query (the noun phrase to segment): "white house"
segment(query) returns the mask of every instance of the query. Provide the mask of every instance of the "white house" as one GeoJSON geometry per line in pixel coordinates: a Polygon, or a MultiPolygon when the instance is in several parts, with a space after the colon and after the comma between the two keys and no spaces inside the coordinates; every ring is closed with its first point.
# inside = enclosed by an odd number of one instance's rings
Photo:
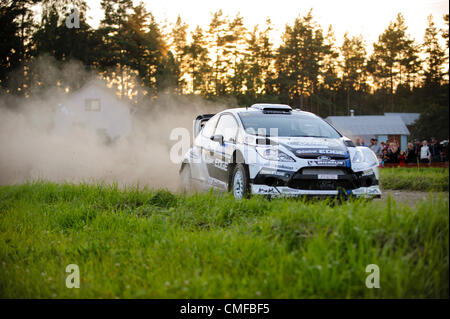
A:
{"type": "Polygon", "coordinates": [[[125,102],[120,100],[113,92],[100,82],[90,82],[77,91],[68,95],[59,105],[54,117],[54,132],[59,135],[66,134],[72,127],[77,126],[82,127],[97,133],[102,136],[114,139],[121,136],[126,137],[131,132],[132,122],[129,105],[125,102]]]}
{"type": "Polygon", "coordinates": [[[342,133],[353,140],[357,137],[363,138],[366,142],[367,145],[371,138],[377,138],[378,143],[395,140],[399,142],[401,150],[406,150],[407,144],[407,137],[411,134],[405,124],[404,120],[399,115],[365,115],[363,116],[330,116],[325,119],[327,121],[342,133]]]}
{"type": "Polygon", "coordinates": [[[385,116],[400,116],[400,117],[404,122],[407,127],[413,125],[419,119],[420,115],[420,113],[384,113],[385,116]]]}

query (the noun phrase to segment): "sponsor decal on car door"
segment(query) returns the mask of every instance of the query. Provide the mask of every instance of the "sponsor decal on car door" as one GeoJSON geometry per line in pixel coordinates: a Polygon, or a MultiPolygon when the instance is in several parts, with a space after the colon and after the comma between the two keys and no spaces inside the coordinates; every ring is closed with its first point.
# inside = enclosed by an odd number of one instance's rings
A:
{"type": "Polygon", "coordinates": [[[238,127],[235,118],[230,114],[223,114],[220,118],[215,131],[214,135],[223,135],[224,144],[220,144],[219,142],[211,141],[212,148],[210,154],[212,157],[212,161],[208,165],[208,172],[211,177],[219,180],[226,183],[228,182],[228,163],[230,162],[237,132],[238,127]]]}
{"type": "Polygon", "coordinates": [[[212,162],[208,169],[210,176],[221,181],[226,182],[228,174],[228,164],[226,161],[226,156],[225,152],[227,142],[221,145],[217,142],[213,143],[214,144],[213,149],[213,153],[212,162]]]}

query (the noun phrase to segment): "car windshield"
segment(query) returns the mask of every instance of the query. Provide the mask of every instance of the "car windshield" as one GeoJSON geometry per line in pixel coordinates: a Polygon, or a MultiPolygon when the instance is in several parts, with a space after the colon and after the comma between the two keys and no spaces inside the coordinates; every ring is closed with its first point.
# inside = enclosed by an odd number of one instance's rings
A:
{"type": "Polygon", "coordinates": [[[292,113],[286,114],[268,114],[252,112],[244,112],[239,114],[245,130],[249,134],[261,136],[299,137],[339,138],[341,135],[330,125],[325,121],[320,118],[306,115],[292,113]]]}

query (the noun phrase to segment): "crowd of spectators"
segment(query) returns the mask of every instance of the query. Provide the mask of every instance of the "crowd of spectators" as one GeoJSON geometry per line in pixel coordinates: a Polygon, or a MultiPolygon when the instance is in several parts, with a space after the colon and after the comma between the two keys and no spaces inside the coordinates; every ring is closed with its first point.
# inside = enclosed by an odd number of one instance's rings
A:
{"type": "Polygon", "coordinates": [[[449,161],[449,144],[448,140],[444,141],[440,143],[436,138],[432,137],[430,144],[426,139],[421,142],[417,139],[408,143],[405,151],[400,150],[399,142],[396,140],[378,143],[377,138],[372,138],[369,145],[365,145],[364,139],[356,138],[354,143],[358,146],[366,146],[372,149],[379,159],[381,164],[388,163],[402,164],[411,163],[421,163],[426,164],[434,162],[440,162],[449,161]]]}

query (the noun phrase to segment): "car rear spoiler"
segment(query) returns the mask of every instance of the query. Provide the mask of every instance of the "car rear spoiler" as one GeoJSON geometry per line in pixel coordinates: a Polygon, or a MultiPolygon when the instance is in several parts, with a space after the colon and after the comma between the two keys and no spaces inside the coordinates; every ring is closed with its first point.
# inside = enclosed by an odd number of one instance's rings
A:
{"type": "Polygon", "coordinates": [[[194,121],[194,126],[193,130],[194,134],[194,138],[198,135],[203,127],[207,121],[215,115],[216,114],[203,114],[198,116],[197,116],[195,120],[194,121]]]}

